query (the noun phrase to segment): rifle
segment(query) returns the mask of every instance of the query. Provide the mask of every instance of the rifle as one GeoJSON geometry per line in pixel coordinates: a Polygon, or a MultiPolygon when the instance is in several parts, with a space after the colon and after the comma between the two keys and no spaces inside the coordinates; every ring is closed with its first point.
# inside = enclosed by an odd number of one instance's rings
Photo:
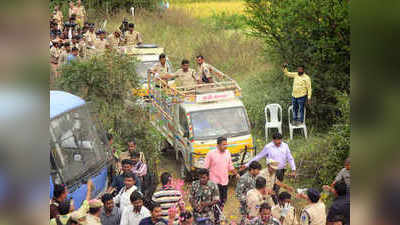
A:
{"type": "MultiPolygon", "coordinates": [[[[248,146],[246,145],[245,144],[244,154],[243,154],[240,162],[240,166],[242,166],[244,162],[244,160],[247,154],[248,150],[248,146]]],[[[247,170],[242,170],[244,171],[239,171],[239,175],[242,176],[245,172],[247,170]]]]}

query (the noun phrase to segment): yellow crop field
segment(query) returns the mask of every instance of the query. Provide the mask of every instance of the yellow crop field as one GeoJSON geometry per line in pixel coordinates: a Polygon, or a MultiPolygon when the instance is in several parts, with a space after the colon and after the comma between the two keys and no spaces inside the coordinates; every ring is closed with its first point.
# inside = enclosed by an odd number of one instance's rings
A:
{"type": "Polygon", "coordinates": [[[206,18],[211,16],[215,14],[219,14],[223,13],[230,14],[242,14],[244,13],[245,3],[242,1],[221,1],[217,2],[204,2],[182,3],[173,3],[171,4],[171,8],[175,8],[182,9],[186,11],[192,15],[193,17],[200,18],[206,18]]]}

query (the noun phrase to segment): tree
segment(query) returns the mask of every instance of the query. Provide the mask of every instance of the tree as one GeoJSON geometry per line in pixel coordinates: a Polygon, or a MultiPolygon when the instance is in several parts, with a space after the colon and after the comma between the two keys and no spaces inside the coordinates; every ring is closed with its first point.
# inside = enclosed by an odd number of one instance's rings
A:
{"type": "MultiPolygon", "coordinates": [[[[311,75],[313,87],[313,104],[311,110],[307,115],[317,127],[326,128],[332,125],[338,112],[336,95],[337,91],[350,93],[350,33],[349,10],[349,2],[344,0],[300,0],[292,1],[272,0],[268,1],[262,0],[246,0],[247,21],[250,27],[250,34],[264,40],[265,46],[268,53],[275,60],[281,63],[287,60],[294,71],[296,66],[301,64],[305,65],[307,74],[311,75]]],[[[282,75],[281,80],[286,79],[282,75]]]]}

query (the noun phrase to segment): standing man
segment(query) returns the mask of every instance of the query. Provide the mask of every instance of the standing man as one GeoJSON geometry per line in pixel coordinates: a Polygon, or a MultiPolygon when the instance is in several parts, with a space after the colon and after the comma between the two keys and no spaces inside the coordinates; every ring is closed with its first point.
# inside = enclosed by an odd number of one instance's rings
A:
{"type": "Polygon", "coordinates": [[[140,159],[140,153],[138,152],[133,152],[132,154],[131,152],[132,169],[131,171],[139,178],[141,182],[140,181],[141,185],[144,181],[144,176],[146,176],[147,172],[147,167],[146,163],[142,162],[140,159]]]}
{"type": "Polygon", "coordinates": [[[128,207],[131,205],[130,196],[133,192],[137,190],[137,188],[135,185],[135,177],[133,173],[132,172],[128,172],[124,174],[124,182],[125,186],[119,191],[118,195],[114,197],[114,202],[117,204],[119,204],[119,207],[122,213],[127,207],[128,207]]]}
{"type": "Polygon", "coordinates": [[[272,208],[272,214],[276,219],[280,221],[282,225],[299,225],[299,223],[298,218],[296,214],[295,209],[291,204],[291,195],[287,192],[281,192],[278,197],[279,201],[279,204],[273,207],[272,208]]]}
{"type": "Polygon", "coordinates": [[[106,48],[107,43],[108,43],[106,39],[105,38],[105,31],[101,30],[99,32],[99,38],[94,41],[94,45],[97,51],[99,52],[103,52],[106,48]]]}
{"type": "Polygon", "coordinates": [[[249,171],[242,175],[239,180],[236,187],[236,196],[240,203],[240,212],[242,216],[241,224],[244,225],[247,214],[247,210],[246,197],[248,191],[255,188],[256,178],[257,176],[260,172],[261,168],[261,164],[256,161],[254,161],[250,163],[249,167],[249,171]]]}
{"type": "Polygon", "coordinates": [[[76,12],[76,21],[79,26],[80,27],[82,28],[84,24],[85,20],[86,13],[85,8],[81,3],[81,0],[79,0],[77,1],[76,12]]]}
{"type": "Polygon", "coordinates": [[[349,225],[350,223],[350,199],[348,194],[347,193],[347,186],[345,182],[344,181],[340,181],[334,184],[334,190],[336,197],[336,198],[328,212],[327,219],[327,225],[333,225],[335,221],[335,217],[340,216],[344,217],[343,223],[344,221],[343,225],[349,225]]]}
{"type": "Polygon", "coordinates": [[[211,75],[212,72],[214,67],[204,62],[204,58],[201,54],[196,57],[196,61],[198,65],[197,69],[197,73],[196,77],[198,82],[201,83],[214,83],[213,78],[211,75]]]}
{"type": "Polygon", "coordinates": [[[196,81],[196,73],[194,69],[189,68],[189,62],[187,59],[183,59],[181,63],[181,69],[177,70],[175,73],[171,74],[165,74],[160,78],[165,79],[170,79],[175,78],[175,83],[177,87],[185,87],[190,88],[190,86],[194,86],[197,82],[196,81]]]}
{"type": "Polygon", "coordinates": [[[304,109],[305,103],[311,104],[311,98],[312,92],[311,85],[311,81],[310,77],[306,74],[304,72],[305,67],[302,65],[297,67],[298,73],[293,72],[289,72],[287,68],[288,64],[286,62],[283,66],[283,71],[285,75],[289,77],[294,79],[293,84],[292,98],[293,112],[293,119],[294,125],[298,125],[303,124],[304,120],[304,109]],[[298,116],[298,111],[300,111],[300,119],[298,116]]]}
{"type": "Polygon", "coordinates": [[[166,62],[166,55],[163,53],[159,55],[159,62],[155,63],[149,70],[150,73],[156,74],[156,73],[160,75],[161,78],[164,78],[170,71],[170,70],[166,62]]]}
{"type": "MultiPolygon", "coordinates": [[[[209,170],[201,168],[198,172],[199,176],[199,180],[195,180],[192,184],[190,191],[189,200],[193,209],[195,219],[202,218],[209,218],[211,221],[214,216],[213,213],[213,206],[217,204],[220,199],[219,195],[218,186],[213,182],[209,178],[209,170]]],[[[215,215],[215,210],[214,213],[215,215]]]]}
{"type": "Polygon", "coordinates": [[[121,36],[120,32],[116,31],[115,31],[107,37],[108,44],[107,42],[107,44],[109,48],[116,48],[120,45],[121,37],[121,36]]]}
{"type": "Polygon", "coordinates": [[[229,151],[227,151],[227,137],[218,137],[217,142],[217,149],[209,151],[206,156],[205,162],[204,164],[204,168],[209,169],[210,173],[210,180],[217,184],[218,186],[220,198],[220,206],[222,212],[224,205],[227,200],[227,196],[229,177],[229,172],[233,172],[234,175],[237,175],[237,172],[233,166],[231,155],[229,151]]]}
{"type": "MultiPolygon", "coordinates": [[[[295,177],[296,175],[296,168],[294,159],[288,146],[285,142],[282,141],[282,135],[279,133],[275,133],[273,136],[273,140],[265,146],[263,150],[259,153],[243,167],[240,169],[243,169],[249,165],[253,161],[258,161],[262,158],[265,157],[267,161],[271,159],[278,162],[279,164],[276,172],[276,176],[280,182],[283,182],[287,163],[289,163],[292,171],[289,175],[295,177]]],[[[278,193],[279,189],[279,186],[274,186],[274,191],[278,193]]],[[[277,198],[275,197],[273,202],[277,203],[277,198]]]]}
{"type": "MultiPolygon", "coordinates": [[[[166,172],[165,172],[161,174],[160,179],[162,186],[162,187],[155,192],[152,197],[152,201],[153,201],[160,204],[162,209],[162,216],[165,220],[169,220],[168,210],[172,208],[178,208],[179,206],[181,213],[185,210],[183,206],[183,201],[182,194],[172,186],[172,177],[170,173],[166,172]]],[[[174,221],[174,225],[179,223],[179,214],[177,214],[174,221]]]]}
{"type": "Polygon", "coordinates": [[[89,29],[84,35],[86,43],[86,46],[91,47],[95,46],[94,45],[94,43],[97,37],[96,36],[95,29],[95,25],[92,23],[89,24],[89,29]]]}
{"type": "Polygon", "coordinates": [[[128,26],[128,32],[125,32],[125,44],[129,46],[134,45],[139,45],[143,42],[142,39],[142,35],[138,32],[134,30],[135,25],[132,23],[131,22],[128,26]]]}
{"type": "Polygon", "coordinates": [[[320,193],[316,190],[312,188],[309,188],[306,195],[302,194],[298,194],[300,198],[305,198],[308,203],[306,207],[302,210],[301,215],[300,224],[303,225],[325,225],[326,223],[326,215],[325,206],[323,202],[318,200],[320,200],[320,193]]]}
{"type": "Polygon", "coordinates": [[[150,211],[145,207],[143,205],[143,196],[140,192],[136,191],[131,194],[130,199],[132,205],[127,208],[126,209],[122,214],[121,222],[120,225],[139,225],[140,221],[145,218],[150,217],[151,215],[150,211]]]}
{"type": "Polygon", "coordinates": [[[259,210],[259,217],[257,217],[250,222],[251,225],[280,225],[279,221],[272,217],[271,208],[267,203],[264,203],[260,205],[259,210]]]}
{"type": "Polygon", "coordinates": [[[66,200],[68,193],[67,188],[62,184],[57,184],[55,185],[54,186],[53,197],[50,202],[50,219],[55,218],[60,214],[59,210],[59,206],[66,200]]]}
{"type": "Polygon", "coordinates": [[[102,225],[120,225],[121,219],[121,212],[118,207],[115,207],[112,194],[107,193],[102,196],[101,200],[104,206],[102,211],[100,215],[100,218],[102,225]]]}
{"type": "Polygon", "coordinates": [[[87,220],[87,224],[85,225],[102,225],[100,218],[101,210],[103,206],[102,202],[100,200],[96,199],[93,199],[89,201],[89,212],[86,219],[87,220]]]}

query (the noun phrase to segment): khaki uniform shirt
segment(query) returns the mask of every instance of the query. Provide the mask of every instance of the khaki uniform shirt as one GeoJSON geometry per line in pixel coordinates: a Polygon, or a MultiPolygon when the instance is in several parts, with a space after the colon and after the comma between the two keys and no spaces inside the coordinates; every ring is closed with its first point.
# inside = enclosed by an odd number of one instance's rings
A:
{"type": "Polygon", "coordinates": [[[67,58],[70,53],[69,54],[66,50],[62,50],[59,58],[59,63],[62,64],[66,64],[67,62],[67,58]]]}
{"type": "Polygon", "coordinates": [[[272,217],[269,220],[269,221],[264,222],[261,217],[259,217],[259,216],[255,218],[248,223],[251,225],[280,225],[280,222],[276,219],[272,217]]]}
{"type": "Polygon", "coordinates": [[[175,78],[175,83],[177,87],[184,86],[191,86],[196,85],[195,75],[195,71],[193,69],[189,68],[187,72],[184,72],[182,68],[178,70],[173,74],[175,78]]]}
{"type": "Polygon", "coordinates": [[[126,45],[137,45],[138,43],[142,43],[142,37],[140,33],[136,31],[133,31],[131,34],[130,31],[126,31],[128,32],[125,32],[125,39],[126,45]]]}
{"type": "Polygon", "coordinates": [[[102,39],[96,39],[94,43],[95,48],[98,50],[104,50],[106,47],[107,43],[108,43],[106,39],[100,40],[102,39]]]}
{"type": "Polygon", "coordinates": [[[57,24],[60,26],[62,25],[63,19],[63,15],[61,11],[56,11],[56,12],[53,18],[57,20],[57,24]]]}
{"type": "Polygon", "coordinates": [[[82,4],[80,7],[76,7],[76,18],[79,19],[83,19],[86,13],[85,8],[82,4]]]}
{"type": "MultiPolygon", "coordinates": [[[[295,212],[295,208],[293,207],[291,207],[286,217],[285,217],[283,222],[282,225],[299,225],[299,222],[297,216],[295,212]]],[[[280,216],[282,209],[279,205],[272,207],[272,213],[273,217],[280,221],[280,216]]]]}
{"type": "Polygon", "coordinates": [[[154,72],[154,73],[163,74],[168,73],[169,71],[169,69],[166,63],[165,64],[164,66],[160,64],[162,63],[158,62],[156,63],[152,66],[150,70],[154,72]]]}
{"type": "Polygon", "coordinates": [[[86,40],[86,45],[91,45],[89,46],[93,45],[95,40],[96,40],[96,36],[95,32],[91,33],[92,32],[88,31],[84,34],[84,36],[86,40]]]}
{"type": "Polygon", "coordinates": [[[196,70],[197,74],[196,77],[198,80],[202,80],[202,77],[211,78],[212,78],[211,73],[213,71],[213,67],[210,65],[206,63],[202,63],[202,64],[197,66],[197,72],[196,70]]]}
{"type": "MultiPolygon", "coordinates": [[[[273,190],[274,184],[275,184],[277,180],[276,175],[276,173],[270,174],[268,168],[265,168],[260,171],[259,176],[261,176],[265,178],[266,180],[266,188],[270,190],[273,190]]],[[[267,198],[267,202],[271,207],[275,205],[275,204],[271,196],[268,196],[267,198]]]]}
{"type": "Polygon", "coordinates": [[[58,64],[60,55],[61,53],[60,49],[55,47],[51,47],[50,50],[50,62],[54,64],[58,64]]]}
{"type": "Polygon", "coordinates": [[[86,217],[86,221],[87,221],[86,225],[102,225],[101,223],[101,219],[99,217],[92,215],[88,213],[86,217]]]}
{"type": "Polygon", "coordinates": [[[320,201],[319,202],[310,204],[304,208],[301,214],[301,218],[300,223],[302,225],[325,225],[326,223],[326,214],[324,202],[320,201]]]}
{"type": "Polygon", "coordinates": [[[119,46],[120,43],[120,39],[115,37],[114,34],[111,34],[107,37],[108,45],[113,48],[119,46]]]}
{"type": "Polygon", "coordinates": [[[264,196],[256,189],[250,189],[252,190],[248,191],[246,200],[247,204],[248,215],[250,218],[254,218],[258,216],[259,214],[259,208],[262,203],[266,202],[266,196],[264,196]]]}

